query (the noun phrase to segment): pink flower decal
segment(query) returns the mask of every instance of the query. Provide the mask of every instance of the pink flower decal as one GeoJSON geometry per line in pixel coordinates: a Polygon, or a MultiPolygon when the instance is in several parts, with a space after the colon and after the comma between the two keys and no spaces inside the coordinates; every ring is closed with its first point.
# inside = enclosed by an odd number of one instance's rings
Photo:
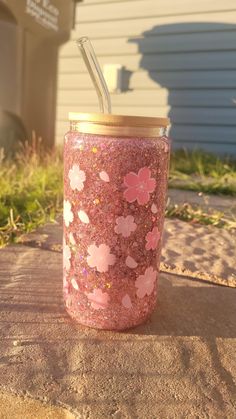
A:
{"type": "Polygon", "coordinates": [[[138,174],[131,172],[126,175],[124,179],[124,183],[127,188],[124,193],[124,197],[130,204],[136,200],[137,200],[138,204],[144,205],[148,202],[150,197],[149,195],[154,191],[156,186],[156,182],[154,178],[151,178],[151,172],[148,167],[144,167],[139,170],[138,174]]]}
{"type": "Polygon", "coordinates": [[[87,294],[87,297],[91,304],[91,307],[97,310],[100,309],[106,309],[110,298],[108,294],[109,293],[104,292],[100,289],[94,289],[92,292],[87,294]]]}
{"type": "Polygon", "coordinates": [[[67,228],[71,222],[72,222],[74,218],[73,213],[71,210],[71,204],[68,200],[64,200],[64,208],[63,213],[64,221],[67,228]]]}
{"type": "Polygon", "coordinates": [[[145,247],[147,251],[148,250],[155,250],[157,247],[158,242],[160,239],[160,233],[157,227],[154,227],[151,232],[148,232],[145,238],[146,242],[147,242],[145,247]]]}
{"type": "Polygon", "coordinates": [[[132,307],[132,303],[129,295],[127,294],[123,297],[122,302],[122,304],[125,308],[130,309],[132,307]]]}
{"type": "Polygon", "coordinates": [[[143,298],[146,295],[150,296],[153,291],[157,275],[157,271],[156,271],[151,267],[150,267],[145,270],[145,274],[144,275],[140,275],[135,282],[135,287],[138,288],[136,293],[139,298],[143,298]]]}
{"type": "Polygon", "coordinates": [[[86,180],[86,176],[84,171],[80,170],[80,168],[78,164],[74,165],[73,166],[69,171],[68,178],[69,176],[70,181],[70,185],[72,190],[78,189],[76,190],[81,191],[82,191],[84,187],[84,181],[86,180]]]}
{"type": "Polygon", "coordinates": [[[116,219],[116,224],[117,224],[114,229],[117,234],[121,234],[124,237],[129,237],[133,231],[135,231],[137,227],[137,225],[134,221],[134,217],[130,215],[129,215],[125,217],[121,216],[116,219]]]}
{"type": "Polygon", "coordinates": [[[70,265],[71,267],[70,263],[71,255],[70,247],[64,242],[63,251],[63,267],[67,270],[65,271],[69,271],[70,269],[70,265]]]}
{"type": "Polygon", "coordinates": [[[114,265],[116,259],[115,255],[111,254],[110,252],[110,248],[108,245],[104,244],[97,246],[93,244],[88,247],[88,250],[89,256],[87,256],[87,262],[90,267],[96,267],[97,271],[102,273],[108,271],[109,265],[114,265]]]}
{"type": "Polygon", "coordinates": [[[127,256],[125,263],[126,265],[127,266],[132,269],[136,268],[138,265],[138,264],[131,256],[127,256]]]}
{"type": "Polygon", "coordinates": [[[164,146],[164,152],[167,153],[169,152],[169,146],[165,141],[164,146]]]}

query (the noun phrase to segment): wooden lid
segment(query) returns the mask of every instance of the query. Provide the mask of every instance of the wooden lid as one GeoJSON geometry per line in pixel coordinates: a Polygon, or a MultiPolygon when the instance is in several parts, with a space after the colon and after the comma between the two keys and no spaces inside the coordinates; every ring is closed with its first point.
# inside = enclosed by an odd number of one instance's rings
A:
{"type": "Polygon", "coordinates": [[[145,117],[137,116],[115,115],[108,114],[73,113],[69,113],[69,119],[72,124],[72,129],[82,133],[98,135],[104,135],[120,137],[158,137],[162,135],[163,131],[169,124],[169,118],[163,118],[145,117]]]}
{"type": "Polygon", "coordinates": [[[169,119],[167,118],[152,117],[134,116],[119,115],[96,113],[75,113],[69,112],[69,120],[77,122],[84,122],[97,124],[106,125],[125,127],[153,127],[151,128],[160,127],[167,127],[170,123],[169,119]]]}

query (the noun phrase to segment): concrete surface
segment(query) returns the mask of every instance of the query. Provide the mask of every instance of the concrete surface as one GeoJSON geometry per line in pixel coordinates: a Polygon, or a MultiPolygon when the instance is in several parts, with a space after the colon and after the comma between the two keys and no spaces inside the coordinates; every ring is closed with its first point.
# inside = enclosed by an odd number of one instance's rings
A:
{"type": "Polygon", "coordinates": [[[163,243],[161,268],[163,271],[180,274],[189,277],[198,278],[205,281],[209,281],[218,284],[236,287],[236,266],[235,262],[236,254],[236,232],[198,224],[193,224],[174,219],[165,219],[165,231],[163,243]]]}
{"type": "MultiPolygon", "coordinates": [[[[206,418],[234,419],[236,394],[235,380],[236,374],[236,293],[235,289],[186,278],[183,274],[162,273],[160,277],[158,305],[152,317],[146,324],[122,333],[106,332],[85,328],[73,322],[66,313],[62,303],[61,236],[61,226],[50,226],[41,231],[41,239],[30,240],[24,245],[10,246],[0,251],[0,329],[1,342],[0,349],[0,392],[6,396],[18,395],[26,409],[30,398],[40,404],[40,408],[51,408],[50,404],[65,409],[64,417],[95,419],[117,418],[124,419],[206,418]]],[[[32,418],[31,413],[17,413],[14,404],[1,402],[0,418],[24,419],[32,418]]],[[[41,410],[35,410],[35,419],[51,418],[41,410]]]]}
{"type": "MultiPolygon", "coordinates": [[[[163,239],[163,243],[161,265],[161,270],[164,272],[196,278],[218,284],[234,287],[236,287],[236,266],[235,262],[236,248],[236,232],[204,225],[187,223],[176,219],[165,219],[165,230],[163,239]]],[[[36,247],[43,249],[50,249],[56,251],[61,251],[62,245],[62,233],[59,219],[59,224],[55,225],[49,224],[36,232],[29,234],[22,238],[22,242],[27,246],[36,247]]]]}
{"type": "Polygon", "coordinates": [[[208,212],[215,211],[219,211],[225,214],[227,218],[235,220],[236,216],[236,198],[228,196],[211,195],[204,193],[178,189],[169,189],[168,191],[169,205],[176,205],[174,204],[181,205],[187,203],[193,206],[198,206],[207,211],[208,212]]]}
{"type": "Polygon", "coordinates": [[[58,407],[46,405],[39,401],[24,397],[22,397],[9,393],[0,393],[0,418],[3,419],[19,418],[26,419],[35,419],[39,418],[50,419],[73,419],[76,417],[74,415],[64,409],[58,407]]]}

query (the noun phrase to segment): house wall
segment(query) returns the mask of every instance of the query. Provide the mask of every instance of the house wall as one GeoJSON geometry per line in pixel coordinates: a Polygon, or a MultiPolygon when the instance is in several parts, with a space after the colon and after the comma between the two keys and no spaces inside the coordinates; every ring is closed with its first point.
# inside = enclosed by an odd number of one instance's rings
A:
{"type": "Polygon", "coordinates": [[[91,38],[101,65],[115,63],[125,66],[123,92],[119,94],[112,94],[113,113],[154,116],[170,116],[172,123],[170,132],[174,147],[200,148],[217,153],[236,153],[236,85],[236,0],[199,0],[195,2],[188,0],[107,0],[85,0],[77,5],[75,29],[71,32],[71,40],[61,47],[59,56],[56,137],[56,143],[62,143],[64,134],[68,129],[68,112],[98,111],[98,102],[92,85],[74,41],[79,36],[87,35],[91,38]]]}
{"type": "Polygon", "coordinates": [[[37,137],[41,137],[45,146],[53,146],[55,137],[57,61],[59,45],[68,40],[73,21],[74,0],[52,0],[48,1],[38,0],[29,1],[25,0],[18,1],[14,0],[0,0],[0,120],[0,147],[11,150],[13,145],[20,140],[31,140],[33,130],[37,137]],[[24,138],[16,133],[15,127],[17,123],[18,120],[21,126],[25,126],[24,138]],[[11,138],[12,144],[5,138],[11,138]]]}
{"type": "Polygon", "coordinates": [[[18,95],[17,74],[17,28],[16,24],[12,22],[6,21],[0,19],[0,49],[1,53],[0,76],[0,109],[4,109],[15,113],[19,113],[19,99],[18,95]]]}

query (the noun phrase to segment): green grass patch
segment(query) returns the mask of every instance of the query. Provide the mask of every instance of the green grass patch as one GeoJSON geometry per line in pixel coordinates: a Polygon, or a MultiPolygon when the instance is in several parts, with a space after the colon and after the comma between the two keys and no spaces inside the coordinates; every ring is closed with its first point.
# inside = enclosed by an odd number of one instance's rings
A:
{"type": "Polygon", "coordinates": [[[165,215],[168,218],[177,218],[183,221],[189,222],[192,224],[196,223],[200,224],[209,225],[220,228],[225,228],[229,230],[236,229],[236,219],[228,218],[223,212],[212,210],[209,212],[200,207],[193,206],[187,203],[181,205],[171,205],[167,207],[165,215]]]}
{"type": "Polygon", "coordinates": [[[210,194],[221,194],[233,196],[236,196],[236,160],[230,160],[230,158],[225,158],[221,159],[213,154],[207,153],[200,151],[194,151],[190,152],[186,150],[178,150],[180,151],[173,152],[171,158],[169,183],[169,187],[187,190],[199,191],[210,194]]]}
{"type": "Polygon", "coordinates": [[[5,160],[2,153],[0,160],[0,247],[12,242],[16,242],[21,235],[29,232],[48,221],[54,221],[62,209],[63,190],[62,186],[63,176],[62,160],[61,153],[57,151],[47,153],[41,150],[40,144],[31,146],[27,145],[22,148],[21,152],[17,154],[14,160],[5,160]]]}
{"type": "MultiPolygon", "coordinates": [[[[22,235],[32,231],[49,221],[53,222],[62,211],[63,191],[63,168],[62,153],[57,150],[49,152],[43,151],[39,143],[34,142],[30,147],[27,143],[13,160],[7,159],[0,153],[0,247],[13,242],[17,242],[22,235]]],[[[208,153],[180,151],[173,153],[171,160],[169,187],[177,186],[183,189],[188,189],[210,193],[223,193],[229,195],[236,195],[236,163],[228,160],[222,160],[208,153]]],[[[209,213],[200,208],[194,208],[187,204],[180,206],[175,205],[167,208],[166,217],[173,217],[193,223],[210,224],[217,227],[236,228],[236,222],[228,219],[221,212],[213,212],[209,213]]]]}

